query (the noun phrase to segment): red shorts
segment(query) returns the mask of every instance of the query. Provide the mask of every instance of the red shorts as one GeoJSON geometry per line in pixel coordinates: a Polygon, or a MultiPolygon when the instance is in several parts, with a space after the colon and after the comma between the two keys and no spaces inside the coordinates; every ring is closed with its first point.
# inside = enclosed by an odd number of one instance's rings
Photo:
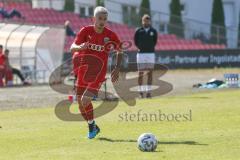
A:
{"type": "Polygon", "coordinates": [[[90,83],[86,85],[84,84],[85,85],[77,84],[76,87],[76,91],[77,95],[84,95],[82,94],[86,91],[88,91],[93,95],[97,95],[100,88],[102,84],[102,82],[98,82],[94,83],[90,83]]]}
{"type": "Polygon", "coordinates": [[[77,69],[77,78],[75,86],[77,89],[77,93],[78,95],[82,95],[85,90],[87,90],[91,92],[95,95],[97,95],[98,91],[100,88],[102,84],[106,79],[105,78],[106,73],[105,72],[101,72],[101,70],[96,70],[93,68],[98,68],[98,66],[80,65],[80,66],[75,68],[76,71],[77,69]]]}
{"type": "Polygon", "coordinates": [[[6,70],[5,66],[1,65],[0,66],[0,77],[2,77],[3,78],[6,72],[6,70]]]}
{"type": "Polygon", "coordinates": [[[5,71],[5,75],[6,81],[13,81],[13,76],[12,69],[11,68],[7,68],[5,71]]]}
{"type": "Polygon", "coordinates": [[[105,81],[105,77],[107,69],[107,62],[103,63],[105,62],[100,58],[97,57],[97,56],[89,54],[83,54],[79,52],[75,52],[73,56],[72,63],[73,61],[73,71],[76,76],[77,76],[77,80],[75,85],[77,92],[78,95],[81,95],[87,90],[91,92],[95,95],[97,94],[100,88],[102,83],[105,81]]]}

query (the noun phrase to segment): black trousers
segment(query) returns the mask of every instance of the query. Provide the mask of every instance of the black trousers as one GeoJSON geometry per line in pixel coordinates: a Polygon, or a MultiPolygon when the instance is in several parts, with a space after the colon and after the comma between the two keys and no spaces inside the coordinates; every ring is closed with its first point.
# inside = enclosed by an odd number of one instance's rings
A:
{"type": "Polygon", "coordinates": [[[20,71],[21,70],[15,69],[17,68],[12,68],[12,73],[18,76],[21,80],[23,83],[25,80],[25,79],[20,71]]]}
{"type": "Polygon", "coordinates": [[[18,10],[14,9],[9,12],[9,13],[5,11],[0,12],[1,15],[2,13],[3,18],[12,18],[16,16],[16,17],[21,18],[22,18],[22,16],[20,12],[18,10]]]}

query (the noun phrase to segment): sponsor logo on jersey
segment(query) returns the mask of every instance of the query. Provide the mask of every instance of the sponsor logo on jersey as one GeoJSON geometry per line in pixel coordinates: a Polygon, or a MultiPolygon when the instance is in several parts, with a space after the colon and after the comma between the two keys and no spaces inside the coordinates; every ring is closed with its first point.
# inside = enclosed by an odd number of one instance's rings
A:
{"type": "Polygon", "coordinates": [[[107,44],[105,43],[109,42],[110,38],[108,37],[104,37],[104,43],[107,44]]]}
{"type": "Polygon", "coordinates": [[[88,45],[88,49],[95,51],[101,52],[104,51],[105,47],[101,45],[98,45],[90,43],[88,45]]]}

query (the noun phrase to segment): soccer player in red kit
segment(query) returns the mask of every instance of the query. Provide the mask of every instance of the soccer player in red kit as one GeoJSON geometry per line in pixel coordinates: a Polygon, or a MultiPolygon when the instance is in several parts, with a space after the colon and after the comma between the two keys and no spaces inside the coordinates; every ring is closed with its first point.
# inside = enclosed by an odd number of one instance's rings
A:
{"type": "Polygon", "coordinates": [[[109,50],[109,46],[113,46],[116,50],[117,63],[111,74],[111,78],[112,82],[117,82],[119,75],[120,65],[122,57],[122,53],[120,45],[120,41],[117,35],[106,26],[108,16],[108,12],[106,8],[99,6],[94,9],[94,15],[93,19],[94,23],[93,25],[86,26],[81,29],[78,34],[74,42],[71,46],[71,50],[74,54],[73,55],[73,65],[74,73],[77,78],[75,85],[76,89],[78,102],[80,111],[83,117],[88,123],[89,129],[88,138],[91,139],[95,137],[100,131],[99,127],[95,123],[93,111],[93,106],[91,102],[93,96],[97,95],[98,91],[102,84],[105,80],[107,69],[108,58],[110,49],[109,50]]]}

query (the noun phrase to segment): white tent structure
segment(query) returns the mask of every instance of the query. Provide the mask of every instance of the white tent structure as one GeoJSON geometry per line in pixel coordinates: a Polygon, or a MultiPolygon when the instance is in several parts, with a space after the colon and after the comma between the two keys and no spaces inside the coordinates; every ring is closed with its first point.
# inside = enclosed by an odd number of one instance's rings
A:
{"type": "Polygon", "coordinates": [[[65,32],[64,28],[51,27],[45,26],[40,26],[20,24],[14,24],[0,23],[0,44],[3,45],[4,49],[10,49],[9,59],[12,66],[26,72],[28,72],[29,76],[33,82],[39,83],[43,83],[47,82],[50,75],[53,70],[61,64],[62,59],[64,51],[64,46],[65,32]]]}

